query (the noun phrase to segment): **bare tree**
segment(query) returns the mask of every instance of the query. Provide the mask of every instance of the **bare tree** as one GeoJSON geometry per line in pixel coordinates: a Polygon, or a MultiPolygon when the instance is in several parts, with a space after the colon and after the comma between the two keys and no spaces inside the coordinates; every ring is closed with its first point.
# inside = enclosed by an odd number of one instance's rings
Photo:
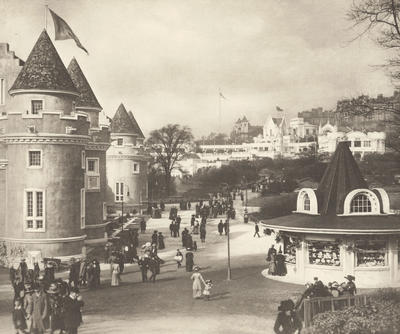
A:
{"type": "Polygon", "coordinates": [[[188,149],[191,145],[193,141],[193,136],[190,128],[176,124],[169,124],[161,128],[152,131],[146,143],[148,147],[150,147],[151,151],[155,156],[155,161],[162,169],[164,173],[167,196],[170,195],[171,175],[173,169],[177,167],[177,162],[183,159],[188,149]]]}

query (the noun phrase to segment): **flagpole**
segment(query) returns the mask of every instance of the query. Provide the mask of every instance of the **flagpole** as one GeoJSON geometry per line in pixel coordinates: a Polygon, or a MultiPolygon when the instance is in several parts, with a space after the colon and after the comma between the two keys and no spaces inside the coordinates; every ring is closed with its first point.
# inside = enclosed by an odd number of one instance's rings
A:
{"type": "Polygon", "coordinates": [[[47,19],[48,7],[47,2],[46,0],[45,9],[44,7],[45,13],[44,12],[45,16],[44,14],[45,21],[45,29],[47,32],[47,19]]]}
{"type": "Polygon", "coordinates": [[[221,133],[221,91],[219,88],[219,95],[218,93],[219,103],[219,117],[218,132],[221,133]]]}

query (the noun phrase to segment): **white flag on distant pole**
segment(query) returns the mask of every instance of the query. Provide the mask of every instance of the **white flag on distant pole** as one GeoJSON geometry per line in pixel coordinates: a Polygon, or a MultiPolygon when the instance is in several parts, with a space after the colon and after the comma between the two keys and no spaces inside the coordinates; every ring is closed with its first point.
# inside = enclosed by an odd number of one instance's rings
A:
{"type": "Polygon", "coordinates": [[[224,99],[227,100],[227,98],[223,95],[221,91],[219,91],[219,96],[224,99]]]}

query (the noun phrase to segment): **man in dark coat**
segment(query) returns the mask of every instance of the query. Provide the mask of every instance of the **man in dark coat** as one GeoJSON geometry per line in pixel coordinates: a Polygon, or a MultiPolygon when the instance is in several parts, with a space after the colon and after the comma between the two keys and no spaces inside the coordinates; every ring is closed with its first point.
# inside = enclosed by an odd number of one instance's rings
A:
{"type": "Polygon", "coordinates": [[[146,231],[146,222],[143,218],[140,223],[140,225],[141,233],[145,233],[146,231]]]}
{"type": "Polygon", "coordinates": [[[70,270],[69,275],[69,286],[72,287],[72,286],[76,288],[78,287],[79,280],[80,268],[79,262],[76,262],[75,258],[71,258],[70,270]]]}
{"type": "Polygon", "coordinates": [[[218,225],[218,231],[220,235],[221,236],[223,232],[224,228],[224,224],[223,223],[221,219],[218,225]]]}
{"type": "Polygon", "coordinates": [[[274,326],[274,332],[278,334],[289,334],[300,333],[302,328],[302,323],[298,316],[294,310],[294,301],[290,300],[285,300],[281,302],[280,306],[278,308],[279,312],[274,326]]]}
{"type": "Polygon", "coordinates": [[[225,234],[226,236],[228,233],[228,220],[225,220],[225,224],[224,222],[223,227],[225,234]]]}
{"type": "Polygon", "coordinates": [[[187,242],[187,236],[189,232],[187,229],[188,228],[184,228],[183,232],[182,233],[182,247],[186,248],[187,242]]]}
{"type": "Polygon", "coordinates": [[[255,224],[255,232],[253,236],[254,237],[257,235],[260,239],[259,228],[257,221],[255,224]]]}
{"type": "Polygon", "coordinates": [[[158,232],[155,230],[152,235],[152,239],[151,242],[152,244],[156,244],[157,246],[158,242],[158,232]]]}
{"type": "Polygon", "coordinates": [[[179,234],[180,229],[180,225],[182,220],[181,216],[178,215],[176,218],[177,232],[178,237],[180,236],[180,232],[179,234]]]}
{"type": "Polygon", "coordinates": [[[174,223],[172,220],[169,226],[170,234],[171,237],[173,237],[174,229],[174,223]]]}
{"type": "Polygon", "coordinates": [[[148,262],[147,258],[143,257],[141,257],[138,262],[138,264],[140,268],[142,277],[142,281],[143,283],[147,281],[148,280],[147,275],[148,266],[147,263],[148,262]]]}
{"type": "Polygon", "coordinates": [[[22,258],[19,265],[18,270],[21,277],[23,283],[24,283],[27,275],[28,269],[28,267],[26,263],[25,258],[22,258]]]}
{"type": "Polygon", "coordinates": [[[186,256],[186,271],[188,272],[192,272],[194,263],[194,255],[189,249],[186,253],[185,258],[186,256]]]}
{"type": "Polygon", "coordinates": [[[69,296],[65,298],[64,305],[64,324],[68,334],[78,334],[78,328],[82,321],[81,308],[84,304],[82,298],[79,294],[79,290],[75,288],[72,288],[69,296]]]}

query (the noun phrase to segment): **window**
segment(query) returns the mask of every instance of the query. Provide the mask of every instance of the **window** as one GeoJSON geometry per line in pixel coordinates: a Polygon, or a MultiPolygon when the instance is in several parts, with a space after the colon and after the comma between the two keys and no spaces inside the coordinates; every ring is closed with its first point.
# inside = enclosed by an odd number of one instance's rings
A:
{"type": "Polygon", "coordinates": [[[361,147],[361,140],[358,138],[357,137],[354,141],[354,147],[361,147]]]}
{"type": "Polygon", "coordinates": [[[80,215],[81,229],[84,229],[85,227],[85,209],[86,211],[85,204],[85,190],[83,187],[80,192],[80,202],[81,206],[80,215]]]}
{"type": "Polygon", "coordinates": [[[325,241],[309,241],[308,243],[309,263],[315,265],[336,266],[340,266],[340,252],[339,243],[335,242],[325,241]]]}
{"type": "Polygon", "coordinates": [[[28,167],[37,168],[38,168],[42,167],[41,155],[41,151],[39,150],[29,150],[28,153],[28,167]]]}
{"type": "Polygon", "coordinates": [[[99,190],[100,188],[100,184],[99,163],[99,158],[87,158],[86,161],[86,190],[99,190]]]}
{"type": "Polygon", "coordinates": [[[5,79],[1,78],[0,79],[0,105],[4,105],[5,103],[5,95],[6,91],[5,86],[5,79]]]}
{"type": "Polygon", "coordinates": [[[38,115],[43,108],[43,100],[32,100],[31,103],[31,114],[34,115],[38,115]]]}
{"type": "Polygon", "coordinates": [[[117,146],[123,146],[123,138],[118,138],[117,141],[117,146]]]}
{"type": "Polygon", "coordinates": [[[25,203],[24,207],[25,213],[25,224],[26,230],[35,231],[44,231],[44,218],[45,214],[44,205],[44,192],[41,190],[25,190],[25,203]]]}
{"type": "Polygon", "coordinates": [[[123,202],[124,200],[124,183],[120,182],[118,182],[116,183],[115,196],[115,202],[123,202]]]}
{"type": "Polygon", "coordinates": [[[133,174],[139,174],[140,170],[140,166],[139,163],[134,162],[133,165],[133,174]]]}
{"type": "Polygon", "coordinates": [[[387,248],[386,241],[382,240],[359,240],[361,241],[356,241],[355,245],[356,259],[356,263],[357,267],[368,267],[387,266],[387,248]]]}
{"type": "Polygon", "coordinates": [[[364,141],[364,147],[371,147],[371,142],[369,141],[364,141]]]}
{"type": "Polygon", "coordinates": [[[351,203],[350,213],[360,213],[371,212],[372,210],[371,203],[367,195],[363,194],[357,195],[359,196],[354,197],[351,203]]]}
{"type": "Polygon", "coordinates": [[[85,151],[82,151],[81,154],[81,168],[84,169],[85,169],[86,162],[85,151]]]}
{"type": "Polygon", "coordinates": [[[305,193],[303,202],[304,206],[304,210],[306,211],[310,211],[310,199],[307,193],[306,195],[305,193]]]}

